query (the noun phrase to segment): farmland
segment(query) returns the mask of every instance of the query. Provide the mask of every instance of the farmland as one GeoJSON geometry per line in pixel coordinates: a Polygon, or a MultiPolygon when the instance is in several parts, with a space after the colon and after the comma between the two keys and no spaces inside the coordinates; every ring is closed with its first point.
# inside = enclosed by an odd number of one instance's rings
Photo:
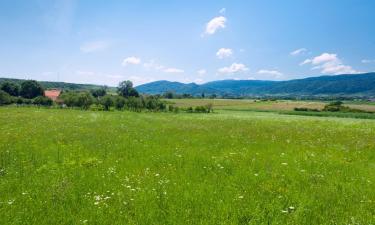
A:
{"type": "MultiPolygon", "coordinates": [[[[0,107],[0,224],[375,224],[375,121],[346,118],[307,117],[245,110],[256,105],[263,109],[279,103],[215,100],[214,107],[218,112],[207,114],[183,113],[139,113],[122,111],[104,112],[28,107],[0,107]]],[[[198,100],[172,100],[181,106],[196,105],[198,100]]],[[[315,107],[319,102],[306,103],[315,107]]]]}

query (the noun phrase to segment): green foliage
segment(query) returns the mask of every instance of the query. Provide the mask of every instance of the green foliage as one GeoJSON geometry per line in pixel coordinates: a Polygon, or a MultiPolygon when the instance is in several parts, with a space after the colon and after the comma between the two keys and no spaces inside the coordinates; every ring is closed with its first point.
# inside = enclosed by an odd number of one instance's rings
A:
{"type": "Polygon", "coordinates": [[[43,96],[44,94],[44,90],[42,86],[37,81],[33,80],[27,80],[21,83],[20,94],[22,97],[30,99],[34,98],[38,96],[43,96]]]}
{"type": "Polygon", "coordinates": [[[89,109],[90,105],[94,103],[95,100],[92,95],[88,92],[80,92],[68,91],[70,92],[65,92],[61,94],[59,98],[62,100],[62,103],[69,107],[78,107],[84,109],[89,109]]]}
{"type": "Polygon", "coordinates": [[[109,111],[110,107],[114,106],[114,102],[115,102],[112,96],[108,95],[105,95],[105,96],[101,98],[99,102],[100,102],[100,103],[104,108],[105,111],[109,111]]]}
{"type": "Polygon", "coordinates": [[[10,95],[6,92],[2,90],[0,90],[0,105],[5,105],[10,104],[12,103],[12,99],[10,95]]]}
{"type": "Polygon", "coordinates": [[[3,82],[0,86],[0,90],[2,90],[8,93],[9,95],[14,96],[18,96],[19,94],[19,89],[20,89],[19,85],[13,82],[5,81],[7,82],[3,82]]]}
{"type": "Polygon", "coordinates": [[[97,98],[100,97],[105,96],[107,93],[105,88],[101,88],[99,89],[94,89],[90,91],[93,97],[97,98]]]}
{"type": "Polygon", "coordinates": [[[131,81],[127,80],[128,81],[122,81],[119,85],[117,89],[117,91],[119,95],[126,98],[131,97],[138,97],[139,95],[137,91],[133,86],[133,83],[131,81]]]}
{"type": "Polygon", "coordinates": [[[32,102],[33,104],[43,106],[51,106],[53,105],[53,101],[50,99],[44,96],[39,96],[35,98],[34,98],[32,102]]]}

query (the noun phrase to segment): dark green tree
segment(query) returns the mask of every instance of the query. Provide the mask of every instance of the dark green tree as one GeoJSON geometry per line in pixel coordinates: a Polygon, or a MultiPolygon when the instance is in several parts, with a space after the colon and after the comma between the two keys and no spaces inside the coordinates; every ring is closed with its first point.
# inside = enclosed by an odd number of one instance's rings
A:
{"type": "Polygon", "coordinates": [[[0,89],[1,90],[5,91],[7,93],[12,96],[18,96],[19,94],[19,85],[15,83],[11,82],[5,82],[1,84],[0,89]]]}
{"type": "Polygon", "coordinates": [[[114,102],[113,97],[109,95],[106,95],[100,99],[100,104],[103,105],[105,111],[109,111],[110,107],[114,106],[114,102]]]}
{"type": "Polygon", "coordinates": [[[138,91],[133,87],[133,83],[131,81],[127,80],[128,81],[122,81],[119,85],[117,89],[118,94],[126,98],[131,97],[138,97],[139,95],[138,91]]]}
{"type": "Polygon", "coordinates": [[[99,89],[91,90],[91,94],[96,98],[102,97],[106,95],[106,90],[105,88],[101,88],[99,89]]]}
{"type": "Polygon", "coordinates": [[[33,80],[28,80],[21,83],[20,95],[25,98],[32,99],[30,98],[34,98],[38,96],[43,96],[44,94],[44,90],[43,88],[37,81],[33,80]]]}

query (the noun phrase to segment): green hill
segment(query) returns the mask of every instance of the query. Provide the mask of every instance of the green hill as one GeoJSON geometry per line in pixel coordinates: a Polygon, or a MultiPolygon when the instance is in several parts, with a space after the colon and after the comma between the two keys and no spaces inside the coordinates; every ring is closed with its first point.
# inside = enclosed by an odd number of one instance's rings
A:
{"type": "Polygon", "coordinates": [[[375,96],[375,73],[365,73],[363,74],[349,74],[330,76],[323,76],[285,81],[271,81],[249,80],[223,80],[210,82],[200,85],[193,83],[186,84],[177,82],[161,81],[157,81],[142,85],[136,87],[139,92],[151,94],[161,94],[170,91],[180,94],[184,93],[194,95],[200,95],[201,93],[210,94],[236,96],[256,96],[269,95],[282,96],[295,95],[318,96],[330,95],[347,96],[367,96],[371,97],[375,96]]]}

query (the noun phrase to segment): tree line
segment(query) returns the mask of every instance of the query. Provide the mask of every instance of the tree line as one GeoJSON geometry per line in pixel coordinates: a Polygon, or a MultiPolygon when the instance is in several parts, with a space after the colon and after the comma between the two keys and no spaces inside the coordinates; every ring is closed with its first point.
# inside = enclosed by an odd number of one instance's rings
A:
{"type": "Polygon", "coordinates": [[[207,113],[212,112],[212,105],[192,107],[182,109],[167,102],[162,99],[163,96],[153,95],[140,95],[134,87],[132,81],[124,81],[119,84],[117,88],[117,93],[107,93],[107,89],[105,87],[88,91],[77,91],[71,90],[63,91],[55,102],[44,95],[44,88],[39,82],[32,80],[28,80],[21,83],[21,85],[9,81],[3,82],[0,86],[0,105],[14,104],[21,105],[27,105],[50,106],[76,108],[87,110],[99,111],[122,110],[128,110],[138,112],[146,110],[155,112],[159,111],[172,112],[178,112],[181,110],[188,112],[207,113]]]}

